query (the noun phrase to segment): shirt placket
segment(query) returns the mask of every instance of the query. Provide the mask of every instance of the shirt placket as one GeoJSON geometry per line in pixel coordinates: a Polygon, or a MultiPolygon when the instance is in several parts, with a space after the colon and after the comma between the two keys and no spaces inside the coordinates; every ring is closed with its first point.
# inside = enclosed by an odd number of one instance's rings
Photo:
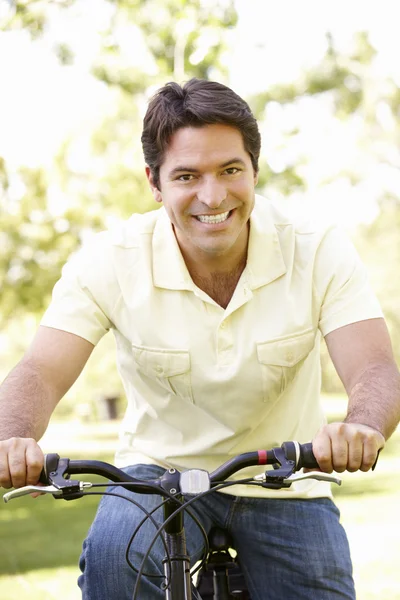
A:
{"type": "Polygon", "coordinates": [[[224,311],[217,330],[217,337],[216,344],[218,365],[226,365],[230,363],[233,358],[235,349],[234,346],[234,333],[232,323],[233,319],[232,318],[233,313],[241,308],[252,299],[252,292],[246,283],[245,285],[239,285],[235,291],[234,295],[225,311],[224,311]]]}

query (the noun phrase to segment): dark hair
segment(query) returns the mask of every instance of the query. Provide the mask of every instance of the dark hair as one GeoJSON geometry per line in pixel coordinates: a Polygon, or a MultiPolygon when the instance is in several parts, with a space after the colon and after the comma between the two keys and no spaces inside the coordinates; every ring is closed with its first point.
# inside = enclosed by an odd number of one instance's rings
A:
{"type": "Polygon", "coordinates": [[[183,127],[200,127],[210,124],[224,124],[233,126],[241,132],[245,149],[250,155],[254,171],[258,173],[258,162],[261,144],[261,140],[257,122],[246,102],[228,87],[216,82],[193,78],[182,86],[171,81],[157,91],[150,101],[143,123],[143,130],[141,138],[145,161],[151,171],[154,183],[158,188],[159,184],[159,172],[167,147],[172,135],[179,129],[183,127]]]}

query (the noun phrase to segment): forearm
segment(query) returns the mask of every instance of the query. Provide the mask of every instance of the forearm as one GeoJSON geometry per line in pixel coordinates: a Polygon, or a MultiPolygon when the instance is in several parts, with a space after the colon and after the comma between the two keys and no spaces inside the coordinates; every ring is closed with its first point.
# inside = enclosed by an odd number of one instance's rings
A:
{"type": "Polygon", "coordinates": [[[52,412],[58,401],[57,393],[43,378],[39,368],[31,361],[23,360],[13,369],[0,387],[0,440],[5,440],[14,437],[32,438],[38,441],[45,431],[52,412]]]}
{"type": "Polygon", "coordinates": [[[388,363],[371,366],[361,374],[348,392],[349,397],[348,412],[344,422],[351,423],[356,423],[369,426],[378,431],[387,439],[391,436],[400,421],[400,375],[395,363],[389,362],[388,363]]]}

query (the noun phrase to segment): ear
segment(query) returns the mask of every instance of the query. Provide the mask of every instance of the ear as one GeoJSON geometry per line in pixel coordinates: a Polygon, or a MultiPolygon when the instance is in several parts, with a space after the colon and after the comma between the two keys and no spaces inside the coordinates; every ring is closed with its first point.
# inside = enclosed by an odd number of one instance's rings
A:
{"type": "Polygon", "coordinates": [[[145,167],[145,172],[155,201],[161,203],[162,201],[162,196],[161,192],[154,183],[153,176],[150,168],[147,164],[145,167]]]}
{"type": "Polygon", "coordinates": [[[258,182],[258,172],[254,173],[254,186],[256,186],[258,182]]]}

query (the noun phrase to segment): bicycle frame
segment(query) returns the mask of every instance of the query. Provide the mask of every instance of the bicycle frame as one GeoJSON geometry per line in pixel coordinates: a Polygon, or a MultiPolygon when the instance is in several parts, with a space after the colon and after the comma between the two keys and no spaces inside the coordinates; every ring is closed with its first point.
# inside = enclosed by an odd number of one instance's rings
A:
{"type": "MultiPolygon", "coordinates": [[[[166,556],[163,562],[165,578],[169,583],[165,590],[165,600],[192,600],[190,566],[190,558],[187,554],[183,512],[181,510],[172,520],[168,522],[165,528],[164,537],[167,547],[169,555],[169,561],[166,556]]],[[[165,522],[171,516],[178,506],[171,499],[163,506],[165,522]]]]}

